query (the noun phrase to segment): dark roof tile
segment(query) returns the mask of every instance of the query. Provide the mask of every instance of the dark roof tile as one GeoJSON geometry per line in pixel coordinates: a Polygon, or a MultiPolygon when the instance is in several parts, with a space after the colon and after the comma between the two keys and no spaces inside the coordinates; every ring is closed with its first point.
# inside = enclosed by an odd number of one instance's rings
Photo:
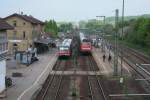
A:
{"type": "Polygon", "coordinates": [[[39,24],[43,25],[45,23],[31,16],[23,15],[15,13],[9,16],[4,18],[5,19],[15,16],[19,17],[33,24],[39,24]]]}
{"type": "Polygon", "coordinates": [[[6,22],[1,18],[0,19],[0,30],[2,30],[13,29],[13,27],[6,22]]]}

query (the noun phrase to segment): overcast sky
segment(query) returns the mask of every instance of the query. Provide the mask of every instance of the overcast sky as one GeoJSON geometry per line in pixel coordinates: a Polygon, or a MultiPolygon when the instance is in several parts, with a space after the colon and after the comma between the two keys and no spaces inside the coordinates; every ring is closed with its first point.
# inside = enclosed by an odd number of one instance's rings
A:
{"type": "MultiPolygon", "coordinates": [[[[121,14],[122,1],[124,0],[1,0],[0,3],[0,8],[1,6],[0,13],[0,17],[6,17],[6,16],[11,14],[14,13],[24,12],[24,14],[31,15],[42,20],[54,19],[57,21],[77,21],[82,20],[93,19],[97,17],[94,17],[98,15],[113,16],[115,12],[114,11],[116,8],[119,9],[121,14]]],[[[125,15],[133,15],[150,14],[150,0],[125,0],[125,15]]]]}

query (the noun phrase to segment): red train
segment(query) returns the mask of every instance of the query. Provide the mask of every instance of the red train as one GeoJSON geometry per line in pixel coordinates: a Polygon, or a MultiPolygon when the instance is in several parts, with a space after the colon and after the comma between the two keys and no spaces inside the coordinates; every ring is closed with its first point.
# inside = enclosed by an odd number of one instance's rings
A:
{"type": "Polygon", "coordinates": [[[80,51],[84,53],[85,52],[91,52],[92,48],[92,45],[90,39],[89,39],[86,37],[85,36],[83,33],[79,33],[80,41],[80,51]]]}
{"type": "Polygon", "coordinates": [[[72,52],[72,39],[65,39],[59,47],[58,55],[61,56],[71,56],[72,52]]]}

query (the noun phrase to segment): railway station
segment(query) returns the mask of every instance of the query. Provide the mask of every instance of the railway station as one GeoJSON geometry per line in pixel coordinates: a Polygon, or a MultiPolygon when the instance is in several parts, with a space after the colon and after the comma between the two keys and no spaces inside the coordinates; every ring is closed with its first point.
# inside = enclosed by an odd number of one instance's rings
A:
{"type": "Polygon", "coordinates": [[[124,0],[117,1],[111,0],[98,0],[82,2],[78,0],[68,1],[60,1],[56,0],[54,1],[38,0],[40,1],[33,0],[28,3],[28,1],[17,2],[14,0],[13,4],[9,10],[7,4],[11,1],[0,1],[5,5],[1,6],[6,9],[0,15],[0,100],[150,100],[150,13],[149,15],[150,9],[148,4],[150,1],[142,1],[134,0],[130,1],[124,0]],[[28,5],[34,3],[34,7],[28,5]],[[44,5],[39,8],[38,5],[44,5]],[[143,10],[139,10],[140,6],[143,10]],[[19,12],[17,11],[19,6],[19,12]]]}
{"type": "MultiPolygon", "coordinates": [[[[122,68],[118,67],[117,70],[117,74],[114,68],[114,61],[115,55],[113,52],[114,48],[110,49],[108,46],[103,47],[105,48],[92,46],[92,45],[88,38],[84,36],[84,34],[79,32],[77,36],[69,39],[65,39],[59,47],[61,48],[55,49],[54,48],[53,53],[46,54],[47,56],[40,57],[39,62],[32,64],[30,68],[26,69],[11,70],[10,74],[16,71],[21,71],[26,78],[22,79],[14,78],[19,86],[14,86],[7,91],[7,96],[15,99],[14,95],[18,92],[18,100],[31,100],[29,99],[38,100],[46,100],[50,99],[55,100],[69,100],[76,99],[74,100],[83,99],[88,100],[90,99],[95,100],[99,100],[99,98],[106,100],[121,100],[118,98],[131,98],[137,98],[135,97],[141,98],[145,97],[145,98],[149,97],[149,86],[148,88],[149,81],[149,77],[148,79],[149,72],[145,69],[147,65],[140,65],[136,63],[133,67],[132,63],[129,60],[125,58],[124,62],[121,64],[121,59],[118,55],[118,65],[123,67],[122,68]],[[33,81],[26,82],[30,79],[33,81]],[[27,84],[22,84],[23,81],[27,84]],[[16,91],[13,94],[12,91],[16,91]],[[31,73],[36,73],[34,75],[31,73]],[[105,54],[105,59],[104,57],[105,54]],[[141,66],[146,66],[144,67],[141,66]]],[[[131,52],[131,57],[136,57],[135,52],[136,51],[131,52]]],[[[142,61],[143,58],[139,57],[138,61],[142,61]]],[[[144,64],[147,60],[143,60],[144,64]]],[[[130,48],[123,48],[128,50],[130,48]]],[[[127,56],[129,57],[129,53],[127,56]]]]}

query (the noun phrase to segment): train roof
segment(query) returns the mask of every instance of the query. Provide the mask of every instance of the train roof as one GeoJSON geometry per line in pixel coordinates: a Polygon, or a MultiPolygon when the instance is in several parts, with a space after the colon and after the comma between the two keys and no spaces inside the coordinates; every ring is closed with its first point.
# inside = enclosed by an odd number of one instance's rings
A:
{"type": "Polygon", "coordinates": [[[81,32],[79,33],[80,39],[81,41],[86,40],[90,40],[84,35],[85,34],[81,32]]]}
{"type": "Polygon", "coordinates": [[[68,46],[69,47],[71,45],[72,39],[64,39],[64,40],[61,45],[62,46],[68,46]]]}

